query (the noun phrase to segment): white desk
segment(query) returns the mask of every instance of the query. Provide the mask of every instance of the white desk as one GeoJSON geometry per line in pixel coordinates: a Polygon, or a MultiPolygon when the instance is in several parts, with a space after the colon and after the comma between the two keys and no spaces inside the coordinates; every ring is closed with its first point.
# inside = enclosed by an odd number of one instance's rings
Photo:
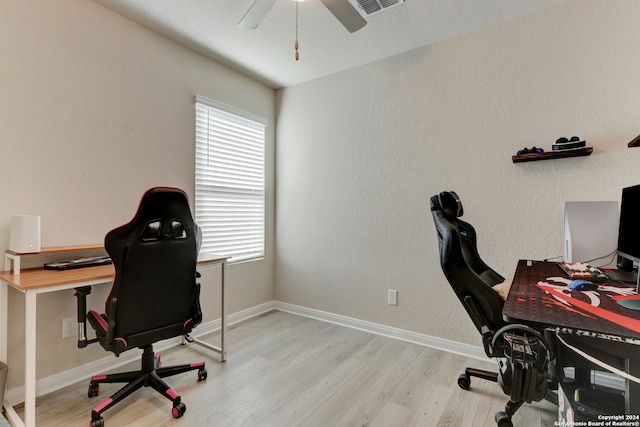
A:
{"type": "MultiPolygon", "coordinates": [[[[104,265],[63,271],[45,270],[41,268],[19,271],[0,273],[0,360],[7,362],[8,350],[7,346],[8,330],[8,290],[9,286],[25,294],[25,343],[24,422],[10,404],[3,402],[8,419],[15,426],[35,427],[36,375],[36,333],[37,329],[36,320],[36,298],[38,294],[58,291],[111,282],[114,275],[113,265],[104,265]]],[[[221,327],[220,348],[199,340],[193,341],[220,354],[223,363],[226,359],[226,349],[225,340],[227,325],[226,296],[225,287],[225,268],[229,257],[207,254],[199,254],[198,267],[204,267],[221,266],[221,327]]]]}

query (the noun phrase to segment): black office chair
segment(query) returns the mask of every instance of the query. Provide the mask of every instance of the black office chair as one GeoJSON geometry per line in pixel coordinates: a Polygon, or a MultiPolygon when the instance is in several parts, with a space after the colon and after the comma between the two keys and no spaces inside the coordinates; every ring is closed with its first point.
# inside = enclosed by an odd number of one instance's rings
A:
{"type": "Polygon", "coordinates": [[[159,187],[150,189],[143,195],[137,212],[130,222],[112,230],[105,236],[105,248],[112,260],[115,268],[115,277],[102,314],[92,311],[87,314],[89,322],[95,331],[97,340],[105,350],[112,352],[116,355],[134,348],[143,349],[141,371],[92,376],[88,393],[89,397],[98,396],[100,383],[127,383],[124,387],[94,408],[91,414],[91,427],[103,427],[102,413],[141,387],[151,387],[173,402],[172,414],[176,419],[184,414],[186,407],[179,394],[164,382],[162,378],[198,369],[198,380],[206,380],[205,362],[200,362],[168,367],[160,367],[160,356],[154,354],[152,344],[158,341],[179,336],[190,338],[188,334],[202,319],[199,301],[200,286],[197,280],[196,268],[200,236],[199,228],[192,219],[187,196],[181,189],[159,187]]]}
{"type": "Polygon", "coordinates": [[[509,324],[503,320],[502,313],[504,301],[492,287],[504,281],[503,277],[488,266],[478,254],[475,228],[460,219],[463,213],[462,205],[456,193],[451,191],[430,197],[431,210],[437,232],[441,267],[448,281],[481,335],[486,355],[497,360],[499,369],[497,373],[467,367],[464,372],[458,379],[458,385],[467,391],[470,387],[472,376],[499,383],[504,391],[510,398],[503,411],[496,413],[495,420],[499,427],[513,427],[511,418],[522,404],[541,400],[547,396],[548,374],[552,356],[544,336],[538,331],[526,325],[509,324]]]}

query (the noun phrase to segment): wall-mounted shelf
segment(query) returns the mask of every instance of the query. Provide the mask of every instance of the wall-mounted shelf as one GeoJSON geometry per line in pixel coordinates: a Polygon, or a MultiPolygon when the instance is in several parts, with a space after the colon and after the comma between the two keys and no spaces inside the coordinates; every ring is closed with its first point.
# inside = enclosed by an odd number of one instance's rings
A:
{"type": "Polygon", "coordinates": [[[560,151],[554,151],[539,153],[535,153],[520,155],[516,155],[512,156],[513,163],[527,162],[534,161],[562,158],[576,157],[583,156],[587,156],[592,155],[593,147],[580,148],[580,149],[560,151]]]}

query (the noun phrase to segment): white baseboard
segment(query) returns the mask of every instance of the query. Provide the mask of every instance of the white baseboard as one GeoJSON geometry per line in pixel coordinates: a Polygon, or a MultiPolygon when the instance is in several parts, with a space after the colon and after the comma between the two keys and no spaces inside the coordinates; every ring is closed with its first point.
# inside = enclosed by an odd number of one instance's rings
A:
{"type": "MultiPolygon", "coordinates": [[[[396,328],[335,314],[277,301],[273,301],[273,309],[319,320],[388,337],[447,352],[487,362],[493,362],[490,358],[486,356],[482,347],[471,345],[396,328]]],[[[595,371],[593,380],[595,384],[624,391],[624,379],[606,372],[595,371]]],[[[572,378],[573,368],[567,368],[568,377],[572,378]]]]}
{"type": "Polygon", "coordinates": [[[442,338],[431,336],[371,322],[331,313],[277,301],[273,301],[274,309],[347,327],[423,346],[483,361],[490,361],[481,347],[466,344],[442,338]]]}
{"type": "MultiPolygon", "coordinates": [[[[483,361],[492,361],[485,354],[481,347],[432,336],[327,312],[278,301],[271,301],[228,315],[228,321],[229,326],[274,310],[285,312],[347,327],[459,355],[483,361]]],[[[131,352],[122,354],[117,360],[109,354],[103,358],[69,370],[40,379],[36,382],[36,395],[41,396],[89,378],[99,372],[107,372],[126,364],[138,360],[139,352],[131,352]]],[[[220,326],[220,318],[197,326],[192,335],[197,338],[219,330],[220,326]]],[[[7,390],[5,394],[5,400],[14,406],[24,401],[24,386],[19,386],[7,390]]],[[[158,352],[181,344],[181,337],[163,341],[154,347],[158,352]]],[[[620,379],[605,376],[600,380],[609,387],[620,388],[620,379]]]]}
{"type": "MultiPolygon", "coordinates": [[[[322,311],[277,301],[271,301],[228,315],[228,325],[232,325],[274,310],[278,310],[363,331],[396,339],[407,342],[485,361],[489,360],[484,353],[482,348],[445,339],[426,335],[388,326],[322,311]]],[[[36,396],[47,394],[89,378],[99,372],[107,372],[139,359],[139,352],[126,352],[116,359],[110,353],[101,359],[37,380],[36,386],[36,396]]],[[[216,331],[220,329],[220,318],[200,325],[194,330],[192,335],[197,338],[216,331]]],[[[7,390],[4,399],[14,406],[24,401],[24,386],[18,386],[7,390]]],[[[175,338],[157,343],[154,350],[161,351],[181,344],[181,338],[175,338]]]]}
{"type": "MultiPolygon", "coordinates": [[[[322,311],[277,301],[271,301],[228,315],[228,322],[229,326],[274,310],[286,312],[355,329],[404,341],[484,361],[489,361],[482,348],[445,339],[431,336],[322,311]]],[[[138,352],[127,352],[116,359],[110,354],[101,359],[37,380],[36,386],[36,396],[42,396],[89,378],[99,372],[108,372],[126,364],[138,360],[139,356],[138,352]]],[[[24,401],[24,386],[18,386],[7,390],[5,394],[5,400],[14,406],[24,401]]],[[[220,329],[220,318],[216,320],[199,325],[192,334],[196,338],[209,334],[220,329]]],[[[161,351],[182,344],[181,338],[175,338],[157,343],[154,350],[161,351]]]]}

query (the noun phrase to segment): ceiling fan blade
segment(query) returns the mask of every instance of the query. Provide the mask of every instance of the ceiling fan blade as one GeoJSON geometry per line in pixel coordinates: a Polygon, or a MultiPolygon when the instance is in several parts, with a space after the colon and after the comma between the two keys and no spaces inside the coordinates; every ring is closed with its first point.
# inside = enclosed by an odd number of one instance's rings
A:
{"type": "Polygon", "coordinates": [[[255,0],[251,6],[247,11],[238,25],[239,27],[247,29],[255,29],[263,19],[272,7],[276,0],[255,0]]]}
{"type": "Polygon", "coordinates": [[[367,23],[365,19],[361,16],[351,3],[347,0],[320,0],[342,24],[350,33],[352,33],[364,27],[367,23]]]}

